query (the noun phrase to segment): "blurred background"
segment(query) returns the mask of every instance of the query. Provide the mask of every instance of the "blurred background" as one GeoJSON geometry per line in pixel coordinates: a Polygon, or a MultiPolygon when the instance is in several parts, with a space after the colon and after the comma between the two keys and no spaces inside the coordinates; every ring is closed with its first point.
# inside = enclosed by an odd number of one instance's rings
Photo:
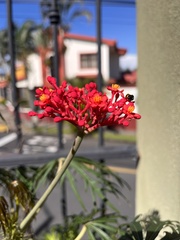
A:
{"type": "MultiPolygon", "coordinates": [[[[60,145],[61,147],[62,132],[66,130],[60,126],[57,130],[52,121],[43,120],[47,125],[46,129],[36,118],[29,119],[27,115],[30,109],[35,109],[33,103],[35,99],[35,89],[44,85],[48,86],[46,79],[48,75],[55,76],[59,85],[64,79],[71,84],[81,87],[91,81],[97,82],[100,91],[106,91],[106,86],[117,83],[125,89],[125,93],[132,93],[137,101],[137,72],[136,23],[136,6],[134,0],[115,0],[111,1],[105,0],[97,1],[93,0],[81,1],[47,1],[49,0],[39,1],[32,0],[24,1],[20,0],[6,1],[0,0],[0,66],[0,92],[1,102],[5,104],[1,107],[5,114],[10,113],[13,118],[6,117],[10,129],[14,128],[19,139],[23,133],[32,133],[32,131],[43,133],[54,134],[59,130],[60,145]]],[[[125,132],[125,140],[135,141],[135,135],[136,125],[133,120],[130,125],[126,130],[121,127],[116,127],[112,129],[108,129],[111,136],[111,130],[118,133],[121,131],[122,136],[116,135],[115,138],[123,138],[125,132]]],[[[6,127],[1,121],[0,130],[2,132],[6,131],[6,127]]],[[[72,127],[68,131],[73,131],[72,127]]]]}

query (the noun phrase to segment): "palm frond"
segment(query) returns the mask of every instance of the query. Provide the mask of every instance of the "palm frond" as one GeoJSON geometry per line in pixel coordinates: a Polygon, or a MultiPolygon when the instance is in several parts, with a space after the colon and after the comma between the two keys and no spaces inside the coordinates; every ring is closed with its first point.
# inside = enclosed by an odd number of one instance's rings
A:
{"type": "Polygon", "coordinates": [[[86,10],[78,10],[74,11],[70,17],[70,21],[73,21],[75,18],[83,16],[84,17],[89,21],[93,20],[92,19],[92,13],[90,11],[86,10]]]}
{"type": "MultiPolygon", "coordinates": [[[[108,207],[114,211],[119,211],[110,200],[109,197],[111,194],[118,198],[120,197],[127,200],[122,191],[122,187],[128,187],[128,184],[123,180],[116,174],[109,169],[103,164],[83,157],[75,157],[71,163],[67,171],[61,180],[61,185],[65,179],[69,184],[81,206],[85,211],[85,204],[80,196],[78,185],[77,177],[80,177],[84,184],[84,190],[90,194],[94,207],[97,207],[97,202],[100,198],[108,207]]],[[[37,189],[42,185],[40,184],[45,184],[50,181],[54,178],[59,164],[59,160],[53,160],[41,167],[37,168],[28,180],[33,182],[33,189],[37,189]]]]}

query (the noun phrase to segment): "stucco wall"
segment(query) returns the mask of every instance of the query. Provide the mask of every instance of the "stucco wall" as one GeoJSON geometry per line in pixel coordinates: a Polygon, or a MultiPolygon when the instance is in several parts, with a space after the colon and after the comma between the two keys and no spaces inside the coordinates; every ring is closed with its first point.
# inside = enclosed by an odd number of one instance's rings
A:
{"type": "Polygon", "coordinates": [[[138,149],[140,156],[140,160],[137,172],[136,212],[137,213],[145,213],[150,210],[155,209],[159,210],[162,218],[180,220],[180,0],[137,0],[138,46],[138,103],[139,111],[142,115],[142,119],[138,123],[137,139],[138,141],[138,149]]]}
{"type": "Polygon", "coordinates": [[[34,87],[39,87],[43,86],[43,80],[42,71],[42,67],[41,60],[38,54],[34,53],[32,54],[30,54],[27,59],[28,65],[28,72],[27,77],[28,83],[28,87],[30,90],[36,88],[34,87]]]}
{"type": "MultiPolygon", "coordinates": [[[[97,69],[81,69],[80,66],[80,54],[93,53],[97,53],[97,44],[93,42],[89,42],[72,39],[66,39],[65,42],[67,49],[65,53],[65,67],[66,77],[69,78],[73,78],[77,76],[78,75],[86,75],[90,74],[95,75],[98,73],[97,69]]],[[[102,60],[102,73],[103,77],[105,80],[109,80],[109,52],[108,54],[109,49],[107,45],[102,44],[101,50],[102,60]]]]}

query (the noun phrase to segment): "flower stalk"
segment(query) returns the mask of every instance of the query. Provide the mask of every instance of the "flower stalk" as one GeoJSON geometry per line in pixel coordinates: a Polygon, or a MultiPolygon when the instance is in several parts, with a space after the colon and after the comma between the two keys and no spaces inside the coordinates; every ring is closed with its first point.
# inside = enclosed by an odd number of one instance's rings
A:
{"type": "Polygon", "coordinates": [[[55,177],[47,189],[42,196],[29,213],[20,224],[20,229],[23,230],[25,229],[32,220],[33,218],[40,209],[48,197],[59,181],[65,172],[71,162],[77,151],[83,139],[84,133],[81,131],[79,131],[74,141],[73,145],[70,150],[62,166],[58,172],[57,170],[57,173],[55,177]]]}
{"type": "Polygon", "coordinates": [[[86,225],[83,225],[83,226],[80,232],[76,238],[74,239],[77,240],[81,240],[84,235],[85,234],[87,229],[86,225]]]}

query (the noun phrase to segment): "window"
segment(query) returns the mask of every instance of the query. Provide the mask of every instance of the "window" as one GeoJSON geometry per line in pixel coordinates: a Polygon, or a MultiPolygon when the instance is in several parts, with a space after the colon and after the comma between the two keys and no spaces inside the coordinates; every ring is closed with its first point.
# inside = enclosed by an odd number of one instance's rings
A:
{"type": "Polygon", "coordinates": [[[80,60],[81,68],[97,68],[97,54],[81,54],[80,56],[80,60]]]}

